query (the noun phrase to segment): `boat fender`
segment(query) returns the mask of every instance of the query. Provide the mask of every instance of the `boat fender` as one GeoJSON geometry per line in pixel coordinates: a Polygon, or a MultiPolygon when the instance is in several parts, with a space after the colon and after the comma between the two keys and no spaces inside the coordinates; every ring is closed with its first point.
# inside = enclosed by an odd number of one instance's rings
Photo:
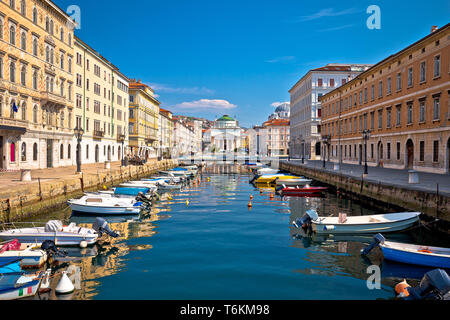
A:
{"type": "Polygon", "coordinates": [[[435,269],[425,274],[420,283],[417,287],[411,288],[408,289],[409,293],[409,299],[414,300],[450,300],[450,278],[446,271],[441,269],[435,269]]]}
{"type": "Polygon", "coordinates": [[[398,283],[395,287],[395,291],[397,295],[398,298],[404,298],[409,296],[409,293],[408,288],[412,287],[406,282],[406,279],[404,279],[403,282],[398,283]]]}
{"type": "Polygon", "coordinates": [[[335,230],[335,226],[333,225],[325,225],[323,229],[325,231],[331,231],[335,230]]]}
{"type": "Polygon", "coordinates": [[[110,229],[106,220],[102,218],[98,217],[97,217],[93,225],[93,228],[99,235],[100,238],[103,234],[104,233],[110,236],[110,237],[117,238],[119,235],[119,233],[115,232],[110,229]]]}
{"type": "Polygon", "coordinates": [[[375,247],[379,246],[380,242],[382,245],[385,241],[385,239],[383,235],[381,234],[376,234],[374,237],[374,239],[370,245],[365,248],[361,250],[361,254],[365,256],[371,252],[375,247]]]}

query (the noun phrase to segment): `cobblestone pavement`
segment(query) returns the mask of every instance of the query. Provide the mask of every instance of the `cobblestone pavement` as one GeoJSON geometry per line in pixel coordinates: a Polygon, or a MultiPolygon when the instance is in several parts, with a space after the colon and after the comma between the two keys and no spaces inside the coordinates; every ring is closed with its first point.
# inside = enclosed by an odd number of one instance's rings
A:
{"type": "MultiPolygon", "coordinates": [[[[419,178],[419,184],[409,184],[409,177],[408,170],[403,170],[375,167],[368,167],[368,176],[364,178],[367,181],[379,183],[388,184],[395,186],[399,186],[407,189],[431,192],[436,192],[439,187],[439,193],[443,195],[450,196],[450,174],[437,174],[421,172],[418,172],[419,178]]],[[[339,171],[333,171],[334,162],[326,162],[326,171],[343,174],[344,175],[362,179],[364,166],[342,163],[339,171]]],[[[305,166],[321,170],[323,170],[323,161],[311,160],[307,160],[305,166]]],[[[302,165],[302,160],[290,160],[289,163],[292,163],[302,165]]]]}

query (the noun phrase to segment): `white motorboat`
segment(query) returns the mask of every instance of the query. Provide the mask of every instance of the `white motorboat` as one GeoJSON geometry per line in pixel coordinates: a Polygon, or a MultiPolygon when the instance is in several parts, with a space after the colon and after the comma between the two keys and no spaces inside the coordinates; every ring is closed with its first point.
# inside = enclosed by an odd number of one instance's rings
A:
{"type": "Polygon", "coordinates": [[[170,184],[162,182],[163,183],[158,183],[158,189],[163,190],[179,190],[183,187],[181,185],[177,184],[170,184]]]}
{"type": "Polygon", "coordinates": [[[315,210],[308,210],[303,218],[298,219],[293,223],[296,227],[300,227],[306,224],[311,226],[314,232],[324,234],[358,234],[369,233],[392,232],[407,229],[419,221],[420,212],[406,212],[385,214],[361,216],[351,216],[347,217],[343,215],[336,217],[319,217],[315,210]]]}
{"type": "Polygon", "coordinates": [[[18,247],[19,245],[18,250],[10,250],[5,248],[9,245],[5,243],[0,249],[0,262],[2,258],[11,258],[16,257],[22,259],[20,264],[21,268],[40,268],[47,260],[47,254],[44,250],[40,249],[40,246],[36,244],[28,244],[20,243],[19,244],[17,240],[18,247]]]}
{"type": "Polygon", "coordinates": [[[303,178],[298,178],[286,179],[280,178],[276,179],[276,185],[279,186],[303,186],[310,185],[312,182],[312,180],[303,178]]]}
{"type": "Polygon", "coordinates": [[[69,206],[71,207],[72,211],[86,214],[107,215],[118,215],[135,214],[139,214],[142,208],[142,202],[139,202],[132,198],[118,198],[112,197],[90,196],[84,196],[79,199],[72,199],[68,201],[69,206]]]}
{"type": "Polygon", "coordinates": [[[268,175],[275,174],[279,173],[279,170],[270,168],[260,168],[262,169],[258,169],[257,172],[258,175],[268,175]]]}
{"type": "Polygon", "coordinates": [[[124,188],[148,188],[152,191],[150,192],[156,192],[158,187],[157,188],[157,184],[153,183],[149,183],[145,181],[134,181],[132,182],[122,183],[118,186],[124,188]]]}
{"type": "Polygon", "coordinates": [[[64,227],[60,221],[52,220],[45,224],[45,226],[37,226],[33,223],[26,223],[32,225],[32,227],[19,228],[15,228],[15,224],[4,224],[3,229],[7,228],[11,228],[11,229],[0,232],[0,238],[6,241],[11,241],[15,239],[22,243],[42,244],[45,240],[52,240],[57,246],[66,246],[79,245],[83,240],[89,245],[94,244],[97,240],[99,235],[96,230],[88,228],[79,227],[74,223],[64,227]]]}

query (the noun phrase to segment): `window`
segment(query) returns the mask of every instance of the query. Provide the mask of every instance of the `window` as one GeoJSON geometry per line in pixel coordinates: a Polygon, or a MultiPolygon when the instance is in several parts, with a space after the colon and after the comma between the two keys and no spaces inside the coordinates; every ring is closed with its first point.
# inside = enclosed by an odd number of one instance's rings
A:
{"type": "Polygon", "coordinates": [[[335,85],[335,80],[334,79],[330,79],[330,87],[334,87],[335,85]]]}
{"type": "Polygon", "coordinates": [[[71,46],[72,46],[72,36],[70,32],[68,35],[68,45],[71,46]]]}
{"type": "Polygon", "coordinates": [[[367,88],[364,88],[364,103],[367,103],[368,99],[368,95],[367,88]]]}
{"type": "Polygon", "coordinates": [[[86,145],[86,159],[89,159],[89,145],[86,145]]]}
{"type": "Polygon", "coordinates": [[[38,108],[36,104],[33,108],[33,123],[37,124],[38,122],[38,108]]]}
{"type": "Polygon", "coordinates": [[[434,77],[439,77],[440,75],[440,55],[434,57],[434,77]]]}
{"type": "Polygon", "coordinates": [[[401,73],[398,73],[397,76],[397,81],[396,83],[397,91],[400,91],[402,88],[401,73]]]}
{"type": "Polygon", "coordinates": [[[15,74],[16,72],[15,61],[11,61],[10,66],[10,82],[15,82],[15,74]]]}
{"type": "Polygon", "coordinates": [[[424,141],[420,141],[419,146],[419,159],[420,157],[419,161],[422,162],[424,162],[424,155],[425,151],[424,144],[425,142],[424,141]]]}
{"type": "Polygon", "coordinates": [[[26,143],[22,143],[21,148],[21,161],[24,162],[27,160],[26,149],[26,143]]]}
{"type": "Polygon", "coordinates": [[[407,108],[407,124],[412,124],[413,122],[413,103],[411,102],[412,103],[408,103],[407,108]]]}
{"type": "Polygon", "coordinates": [[[413,68],[409,68],[408,71],[408,87],[412,87],[413,83],[413,68]]]}
{"type": "Polygon", "coordinates": [[[37,143],[34,143],[33,148],[33,161],[38,161],[38,147],[37,143]]]}
{"type": "Polygon", "coordinates": [[[60,146],[60,160],[63,160],[64,158],[64,147],[62,143],[60,146]]]}
{"type": "Polygon", "coordinates": [[[27,109],[26,104],[24,101],[21,108],[22,118],[22,120],[27,120],[26,113],[27,115],[27,109]]]}
{"type": "Polygon", "coordinates": [[[387,143],[387,159],[390,160],[391,158],[391,143],[387,143]]]}
{"type": "Polygon", "coordinates": [[[433,101],[433,120],[439,120],[440,118],[440,99],[439,97],[435,97],[433,101]]]}
{"type": "Polygon", "coordinates": [[[397,105],[399,106],[396,106],[396,126],[400,126],[401,124],[401,105],[397,105]]]}
{"type": "Polygon", "coordinates": [[[374,124],[375,118],[374,120],[375,116],[375,112],[372,112],[370,113],[371,117],[371,125],[370,127],[372,131],[374,128],[374,124]]]}
{"type": "Polygon", "coordinates": [[[64,41],[64,31],[62,27],[60,29],[60,39],[63,43],[64,41]]]}
{"type": "Polygon", "coordinates": [[[38,41],[35,37],[33,40],[33,54],[34,56],[38,56],[38,41]]]}
{"type": "Polygon", "coordinates": [[[401,154],[401,146],[400,142],[397,142],[397,160],[400,160],[401,154]]]}
{"type": "Polygon", "coordinates": [[[21,0],[21,13],[22,15],[26,15],[26,2],[25,0],[21,0]]]}
{"type": "Polygon", "coordinates": [[[426,63],[424,60],[420,65],[420,82],[425,82],[426,80],[426,63]]]}
{"type": "Polygon", "coordinates": [[[15,38],[16,36],[15,32],[15,28],[16,27],[12,26],[10,28],[10,44],[14,45],[15,47],[16,42],[15,38]]]}
{"type": "Polygon", "coordinates": [[[64,53],[61,52],[60,55],[60,68],[64,70],[64,53]]]}
{"type": "Polygon", "coordinates": [[[70,159],[71,159],[71,144],[69,144],[68,147],[68,151],[67,158],[70,159]]]}
{"type": "Polygon", "coordinates": [[[82,106],[82,96],[79,94],[77,94],[76,97],[76,107],[81,108],[82,106]]]}
{"type": "Polygon", "coordinates": [[[375,98],[375,85],[372,85],[371,88],[371,100],[373,101],[375,98]]]}
{"type": "Polygon", "coordinates": [[[387,108],[387,125],[386,123],[387,128],[391,128],[391,108],[387,108]]]}
{"type": "Polygon", "coordinates": [[[25,51],[26,51],[26,44],[27,40],[26,37],[26,33],[27,32],[23,31],[21,33],[21,49],[25,51]]]}
{"type": "Polygon", "coordinates": [[[21,84],[24,86],[26,86],[26,67],[24,64],[21,69],[21,84]]]}
{"type": "Polygon", "coordinates": [[[378,113],[378,129],[382,129],[382,118],[383,110],[379,110],[378,113]]]}
{"type": "Polygon", "coordinates": [[[37,24],[38,14],[36,7],[34,7],[32,13],[32,20],[34,24],[37,24]]]}
{"type": "Polygon", "coordinates": [[[72,58],[70,57],[68,57],[68,72],[71,73],[72,73],[72,58]]]}
{"type": "Polygon", "coordinates": [[[380,99],[383,95],[383,82],[381,81],[379,82],[379,86],[378,90],[379,88],[378,96],[380,99]]]}
{"type": "Polygon", "coordinates": [[[433,142],[433,162],[438,162],[439,160],[439,142],[440,141],[436,140],[434,141],[433,142]]]}
{"type": "Polygon", "coordinates": [[[425,100],[420,100],[419,105],[419,122],[425,122],[426,110],[425,100]]]}
{"type": "Polygon", "coordinates": [[[389,78],[387,80],[387,94],[391,94],[392,90],[392,80],[393,79],[389,78]]]}

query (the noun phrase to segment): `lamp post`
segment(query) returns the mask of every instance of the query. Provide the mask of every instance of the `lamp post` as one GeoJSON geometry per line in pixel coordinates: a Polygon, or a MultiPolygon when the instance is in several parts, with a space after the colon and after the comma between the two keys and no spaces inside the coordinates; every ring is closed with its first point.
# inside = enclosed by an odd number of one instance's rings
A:
{"type": "Polygon", "coordinates": [[[75,136],[77,140],[77,160],[76,158],[77,166],[77,173],[81,173],[81,143],[82,137],[84,133],[84,130],[77,125],[77,126],[74,130],[75,136]]]}
{"type": "Polygon", "coordinates": [[[322,137],[323,145],[324,145],[323,158],[323,166],[324,170],[326,167],[326,160],[325,151],[327,151],[328,153],[327,147],[328,147],[330,142],[329,142],[331,137],[330,135],[326,135],[322,137]]]}
{"type": "Polygon", "coordinates": [[[370,138],[370,130],[364,130],[363,133],[363,139],[365,143],[365,159],[364,174],[367,175],[368,173],[367,156],[367,142],[370,138]]]}

